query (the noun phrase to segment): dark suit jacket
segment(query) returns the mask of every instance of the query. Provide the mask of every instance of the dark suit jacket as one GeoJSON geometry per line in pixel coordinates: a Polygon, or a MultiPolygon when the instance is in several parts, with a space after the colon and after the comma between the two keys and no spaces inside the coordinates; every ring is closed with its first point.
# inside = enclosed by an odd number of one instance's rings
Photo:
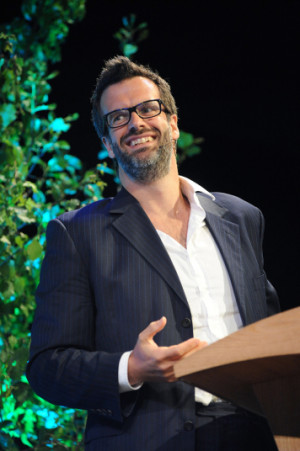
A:
{"type": "MultiPolygon", "coordinates": [[[[124,189],[113,199],[101,200],[76,211],[66,213],[49,223],[47,231],[47,251],[42,267],[40,283],[37,292],[37,308],[32,330],[32,342],[27,374],[30,383],[37,394],[53,403],[81,409],[87,409],[89,413],[86,430],[86,440],[91,450],[171,450],[175,449],[194,450],[195,433],[190,424],[195,421],[194,388],[182,382],[171,383],[145,383],[140,390],[120,395],[118,391],[118,365],[122,352],[133,349],[139,333],[152,321],[165,315],[168,321],[165,329],[155,337],[157,344],[167,346],[181,342],[193,336],[192,323],[184,320],[192,316],[181,284],[171,261],[158,235],[137,200],[124,189]]],[[[204,194],[199,194],[199,199],[206,212],[206,222],[222,254],[231,279],[243,323],[248,324],[278,311],[278,301],[275,291],[266,278],[263,267],[262,245],[263,233],[263,217],[258,209],[236,197],[216,192],[214,201],[204,194]]]]}

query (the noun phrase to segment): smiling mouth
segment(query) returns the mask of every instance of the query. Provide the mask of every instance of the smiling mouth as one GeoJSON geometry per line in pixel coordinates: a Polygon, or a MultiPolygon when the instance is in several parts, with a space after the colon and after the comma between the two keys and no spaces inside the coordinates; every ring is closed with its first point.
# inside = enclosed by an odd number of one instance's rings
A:
{"type": "Polygon", "coordinates": [[[130,147],[134,147],[140,144],[144,144],[145,143],[154,141],[154,138],[150,136],[147,137],[137,138],[130,141],[128,144],[130,147]]]}

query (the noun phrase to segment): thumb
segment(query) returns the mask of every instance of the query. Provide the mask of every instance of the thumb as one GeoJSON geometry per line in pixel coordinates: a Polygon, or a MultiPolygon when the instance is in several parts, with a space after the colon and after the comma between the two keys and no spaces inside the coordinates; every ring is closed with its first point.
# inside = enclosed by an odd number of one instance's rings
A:
{"type": "Polygon", "coordinates": [[[164,329],[165,325],[166,325],[167,321],[166,317],[163,316],[158,320],[151,322],[140,334],[140,339],[144,340],[151,339],[159,332],[164,329]]]}

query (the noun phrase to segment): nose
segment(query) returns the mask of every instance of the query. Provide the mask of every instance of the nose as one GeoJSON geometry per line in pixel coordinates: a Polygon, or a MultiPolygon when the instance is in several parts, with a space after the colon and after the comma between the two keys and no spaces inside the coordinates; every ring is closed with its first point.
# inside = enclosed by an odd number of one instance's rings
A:
{"type": "Polygon", "coordinates": [[[140,118],[137,113],[133,111],[131,114],[131,116],[130,120],[128,124],[128,127],[131,129],[135,129],[135,130],[146,126],[145,125],[144,119],[140,118]]]}

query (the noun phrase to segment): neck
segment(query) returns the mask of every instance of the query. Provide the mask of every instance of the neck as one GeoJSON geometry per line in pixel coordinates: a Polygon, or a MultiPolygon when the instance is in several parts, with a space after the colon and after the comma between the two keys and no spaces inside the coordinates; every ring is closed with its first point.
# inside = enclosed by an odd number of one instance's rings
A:
{"type": "Polygon", "coordinates": [[[170,170],[168,174],[162,178],[148,184],[137,182],[131,179],[120,169],[119,175],[122,184],[127,191],[136,198],[147,213],[162,214],[164,215],[173,211],[175,212],[178,207],[178,205],[184,201],[180,188],[180,183],[177,165],[175,156],[173,156],[171,160],[170,170]]]}
{"type": "Polygon", "coordinates": [[[129,192],[138,200],[147,215],[155,228],[167,234],[177,241],[186,248],[187,233],[190,211],[190,206],[188,201],[184,197],[181,191],[180,182],[175,155],[172,155],[170,170],[166,176],[154,182],[145,185],[140,183],[135,182],[128,178],[121,170],[119,174],[123,186],[129,192]]]}

